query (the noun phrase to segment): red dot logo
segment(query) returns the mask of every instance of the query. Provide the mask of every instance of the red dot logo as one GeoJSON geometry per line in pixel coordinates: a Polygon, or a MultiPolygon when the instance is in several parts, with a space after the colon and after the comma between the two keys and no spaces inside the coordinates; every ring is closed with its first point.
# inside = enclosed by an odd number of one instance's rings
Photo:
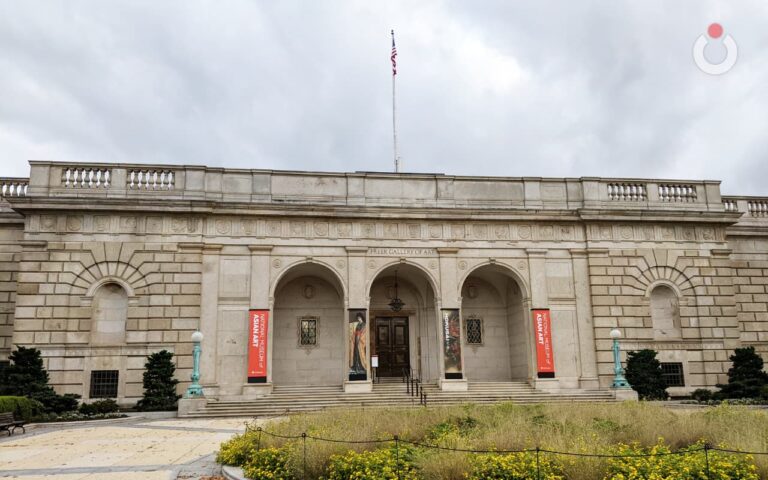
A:
{"type": "Polygon", "coordinates": [[[707,27],[706,34],[699,35],[693,46],[693,59],[698,68],[705,73],[712,75],[721,75],[731,70],[735,64],[738,56],[738,47],[731,35],[725,34],[723,26],[718,23],[712,23],[707,27]],[[721,41],[727,52],[726,57],[719,63],[711,63],[705,56],[705,50],[707,46],[712,41],[721,41]]]}
{"type": "Polygon", "coordinates": [[[723,31],[723,27],[718,23],[713,23],[708,27],[707,32],[710,38],[716,39],[720,37],[722,35],[723,31]]]}

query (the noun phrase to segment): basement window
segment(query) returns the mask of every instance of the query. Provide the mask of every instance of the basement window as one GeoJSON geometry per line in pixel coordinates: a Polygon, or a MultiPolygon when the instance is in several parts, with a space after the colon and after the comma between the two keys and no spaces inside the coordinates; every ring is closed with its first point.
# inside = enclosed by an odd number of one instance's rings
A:
{"type": "Polygon", "coordinates": [[[116,398],[118,395],[118,388],[119,370],[96,370],[91,372],[90,394],[89,395],[90,398],[116,398]]]}
{"type": "Polygon", "coordinates": [[[685,386],[684,380],[683,367],[682,363],[661,363],[662,374],[667,387],[681,387],[685,386]]]}

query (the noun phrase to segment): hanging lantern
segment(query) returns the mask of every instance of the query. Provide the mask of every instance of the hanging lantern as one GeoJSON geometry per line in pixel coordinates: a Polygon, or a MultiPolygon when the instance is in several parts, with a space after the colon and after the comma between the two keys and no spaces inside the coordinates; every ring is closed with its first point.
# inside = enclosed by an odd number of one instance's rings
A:
{"type": "Polygon", "coordinates": [[[397,274],[397,270],[395,270],[394,293],[394,297],[388,304],[390,308],[393,312],[400,312],[405,304],[399,297],[398,292],[397,274]]]}

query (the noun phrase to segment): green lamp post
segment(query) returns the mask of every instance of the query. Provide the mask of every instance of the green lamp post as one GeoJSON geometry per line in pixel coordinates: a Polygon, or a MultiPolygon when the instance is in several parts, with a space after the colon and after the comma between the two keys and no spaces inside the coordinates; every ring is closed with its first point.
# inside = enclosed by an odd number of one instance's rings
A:
{"type": "Polygon", "coordinates": [[[200,331],[195,331],[191,337],[193,344],[193,370],[191,376],[192,383],[188,388],[185,397],[188,398],[200,397],[204,396],[202,387],[199,383],[200,375],[200,371],[199,367],[201,351],[201,343],[204,337],[200,331]]]}
{"type": "Polygon", "coordinates": [[[619,339],[621,336],[621,331],[616,328],[610,331],[610,336],[613,341],[614,372],[614,380],[612,386],[615,389],[630,389],[631,387],[624,376],[624,370],[621,363],[620,352],[619,339]]]}

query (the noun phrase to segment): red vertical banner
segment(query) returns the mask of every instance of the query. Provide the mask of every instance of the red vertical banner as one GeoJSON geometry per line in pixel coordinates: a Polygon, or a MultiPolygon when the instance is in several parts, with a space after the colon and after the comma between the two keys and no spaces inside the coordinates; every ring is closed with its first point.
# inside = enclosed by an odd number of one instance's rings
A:
{"type": "Polygon", "coordinates": [[[250,309],[249,314],[248,360],[248,383],[266,383],[267,379],[267,343],[269,314],[269,310],[264,310],[250,309]]]}
{"type": "Polygon", "coordinates": [[[537,372],[539,378],[555,378],[555,373],[554,358],[552,344],[550,309],[533,309],[534,334],[535,336],[537,360],[537,372]]]}

